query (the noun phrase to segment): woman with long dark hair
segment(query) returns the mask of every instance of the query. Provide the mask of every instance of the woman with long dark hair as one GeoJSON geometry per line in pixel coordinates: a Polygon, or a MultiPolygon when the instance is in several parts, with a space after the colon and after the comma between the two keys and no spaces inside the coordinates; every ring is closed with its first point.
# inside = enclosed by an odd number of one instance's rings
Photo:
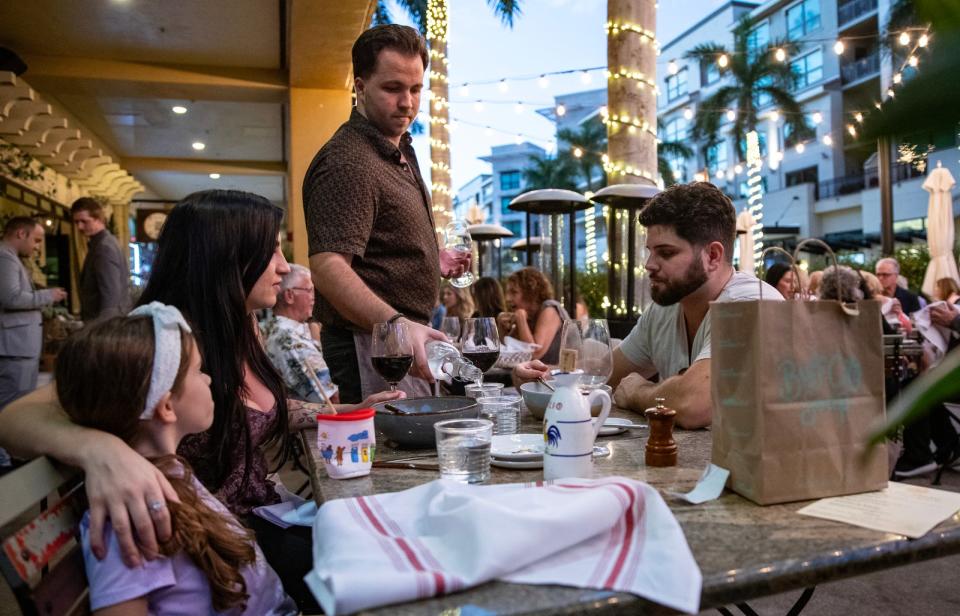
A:
{"type": "Polygon", "coordinates": [[[471,316],[476,318],[483,317],[488,317],[497,318],[506,308],[506,304],[503,291],[499,281],[494,278],[488,277],[481,277],[476,281],[472,287],[473,298],[476,308],[475,312],[471,316]]]}
{"type": "MultiPolygon", "coordinates": [[[[287,401],[282,382],[260,345],[254,311],[274,305],[282,275],[290,270],[278,246],[282,211],[260,196],[238,191],[203,191],[188,196],[171,211],[158,240],[158,251],[151,277],[139,303],[157,301],[177,307],[191,325],[203,358],[205,372],[211,376],[216,415],[209,431],[185,439],[178,451],[195,468],[198,477],[229,509],[252,526],[268,560],[281,576],[289,593],[303,606],[311,598],[302,580],[311,562],[309,528],[283,532],[249,513],[254,507],[280,501],[273,484],[266,479],[269,469],[264,449],[279,446],[277,465],[286,457],[290,430],[315,425],[315,416],[323,409],[309,403],[287,401]]],[[[166,509],[146,506],[177,498],[165,477],[119,440],[105,433],[76,426],[65,416],[49,390],[41,389],[9,406],[0,416],[0,445],[24,458],[44,454],[84,469],[91,508],[90,543],[95,556],[105,554],[102,538],[103,519],[109,517],[127,564],[135,566],[143,555],[157,553],[157,536],[162,542],[170,535],[170,519],[166,509]]],[[[391,394],[377,394],[363,404],[398,396],[391,394]]],[[[103,375],[106,387],[114,375],[103,375]]]]}

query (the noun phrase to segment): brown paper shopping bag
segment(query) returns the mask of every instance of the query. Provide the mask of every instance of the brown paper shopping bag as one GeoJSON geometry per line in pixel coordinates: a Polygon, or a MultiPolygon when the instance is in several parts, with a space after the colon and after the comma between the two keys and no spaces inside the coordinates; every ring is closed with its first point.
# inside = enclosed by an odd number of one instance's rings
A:
{"type": "Polygon", "coordinates": [[[885,446],[867,447],[867,435],[884,414],[884,373],[880,303],[875,301],[860,302],[855,309],[835,301],[758,301],[711,303],[711,379],[713,403],[713,463],[731,471],[731,489],[761,505],[870,491],[885,488],[889,472],[885,446]]]}

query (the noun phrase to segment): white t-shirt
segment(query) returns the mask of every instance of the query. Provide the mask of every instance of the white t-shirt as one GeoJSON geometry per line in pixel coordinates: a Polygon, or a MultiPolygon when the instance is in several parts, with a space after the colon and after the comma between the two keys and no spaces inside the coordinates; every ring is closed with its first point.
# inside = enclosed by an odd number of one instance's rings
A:
{"type": "MultiPolygon", "coordinates": [[[[674,376],[697,361],[711,357],[710,338],[711,330],[709,309],[698,329],[689,356],[685,321],[680,303],[669,306],[651,305],[641,316],[633,329],[619,347],[627,359],[639,367],[639,372],[647,377],[659,372],[661,380],[674,376]]],[[[763,287],[762,299],[782,301],[783,297],[775,288],[747,273],[736,271],[715,301],[719,302],[730,301],[755,300],[760,298],[760,288],[763,287]]]]}

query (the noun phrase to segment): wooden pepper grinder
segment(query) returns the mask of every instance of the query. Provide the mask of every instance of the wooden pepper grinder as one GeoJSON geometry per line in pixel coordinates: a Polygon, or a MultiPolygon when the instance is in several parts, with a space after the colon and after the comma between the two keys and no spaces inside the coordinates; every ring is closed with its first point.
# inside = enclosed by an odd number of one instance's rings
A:
{"type": "Polygon", "coordinates": [[[664,406],[665,398],[656,398],[657,406],[646,410],[645,415],[648,421],[650,434],[647,443],[645,453],[645,462],[647,466],[660,467],[675,466],[677,462],[677,446],[673,438],[673,430],[676,411],[664,406]]]}

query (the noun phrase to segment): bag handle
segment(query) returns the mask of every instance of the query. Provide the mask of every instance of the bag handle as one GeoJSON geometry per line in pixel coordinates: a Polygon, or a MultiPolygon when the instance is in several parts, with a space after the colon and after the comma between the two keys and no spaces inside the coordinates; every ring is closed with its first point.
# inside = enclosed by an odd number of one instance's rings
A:
{"type": "MultiPolygon", "coordinates": [[[[761,261],[760,265],[763,271],[767,269],[764,265],[765,261],[764,257],[769,253],[778,252],[784,254],[789,259],[791,268],[795,275],[794,280],[796,287],[801,292],[796,295],[802,295],[803,292],[799,270],[796,264],[796,257],[779,246],[771,246],[764,249],[761,254],[761,261]]],[[[760,288],[760,295],[759,299],[763,300],[763,280],[758,277],[758,281],[760,288]]]]}
{"type": "MultiPolygon", "coordinates": [[[[825,249],[830,258],[832,259],[836,275],[839,276],[839,262],[832,248],[825,242],[817,238],[808,238],[799,242],[796,247],[793,254],[794,262],[797,260],[801,248],[808,244],[815,244],[825,249]]],[[[843,288],[838,285],[840,295],[839,300],[840,306],[845,313],[850,316],[859,316],[860,312],[859,307],[854,298],[849,302],[845,302],[842,296],[843,288]]]]}

